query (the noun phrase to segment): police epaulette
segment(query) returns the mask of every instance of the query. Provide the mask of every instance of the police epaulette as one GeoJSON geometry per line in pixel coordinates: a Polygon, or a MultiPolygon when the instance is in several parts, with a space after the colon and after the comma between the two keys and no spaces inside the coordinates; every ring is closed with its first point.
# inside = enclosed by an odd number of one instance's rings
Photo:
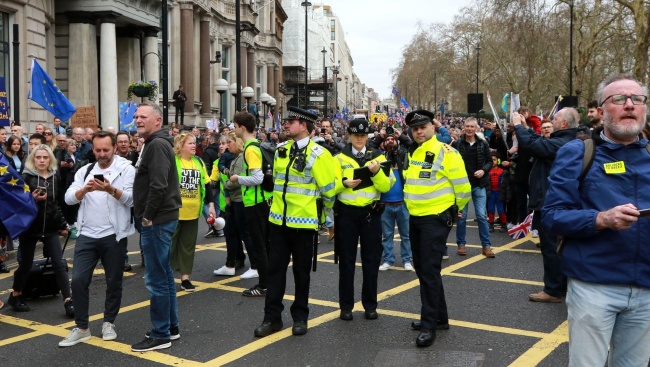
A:
{"type": "Polygon", "coordinates": [[[455,149],[449,145],[447,144],[443,144],[443,148],[446,153],[449,153],[456,152],[456,149],[455,149]]]}
{"type": "Polygon", "coordinates": [[[280,147],[282,147],[288,144],[289,142],[288,140],[286,141],[279,143],[276,145],[276,149],[280,147]]]}
{"type": "Polygon", "coordinates": [[[316,155],[317,156],[321,155],[324,151],[322,147],[320,145],[316,144],[315,143],[312,147],[312,153],[316,155]]]}

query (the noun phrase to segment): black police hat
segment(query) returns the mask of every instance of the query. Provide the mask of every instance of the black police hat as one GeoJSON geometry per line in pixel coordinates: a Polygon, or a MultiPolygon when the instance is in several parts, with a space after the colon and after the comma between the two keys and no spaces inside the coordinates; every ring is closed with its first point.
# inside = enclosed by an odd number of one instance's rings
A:
{"type": "Polygon", "coordinates": [[[363,119],[354,119],[349,122],[349,123],[347,131],[352,134],[369,134],[370,132],[370,124],[367,120],[363,119]]]}
{"type": "Polygon", "coordinates": [[[298,119],[307,122],[315,123],[318,117],[310,111],[289,105],[288,110],[288,116],[283,120],[291,120],[298,119]]]}
{"type": "Polygon", "coordinates": [[[429,111],[425,110],[416,110],[406,114],[405,121],[408,126],[412,127],[421,125],[432,122],[435,117],[435,114],[429,111]]]}

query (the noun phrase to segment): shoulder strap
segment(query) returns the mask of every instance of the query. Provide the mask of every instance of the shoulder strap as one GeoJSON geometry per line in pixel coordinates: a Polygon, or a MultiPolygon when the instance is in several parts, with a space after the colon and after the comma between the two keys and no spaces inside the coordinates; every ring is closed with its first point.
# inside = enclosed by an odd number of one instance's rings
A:
{"type": "Polygon", "coordinates": [[[581,173],[579,177],[579,181],[582,182],[582,181],[591,167],[593,163],[595,152],[595,145],[593,139],[588,139],[583,141],[585,149],[581,173]]]}
{"type": "Polygon", "coordinates": [[[90,164],[86,171],[86,172],[84,176],[84,181],[85,181],[87,177],[90,173],[94,167],[96,163],[97,162],[92,162],[94,163],[90,164]]]}

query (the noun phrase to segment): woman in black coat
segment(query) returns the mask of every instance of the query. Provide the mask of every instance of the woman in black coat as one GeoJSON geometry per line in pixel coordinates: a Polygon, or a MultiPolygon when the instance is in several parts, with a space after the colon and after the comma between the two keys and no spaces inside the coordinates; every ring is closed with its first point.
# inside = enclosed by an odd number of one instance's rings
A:
{"type": "Polygon", "coordinates": [[[70,317],[74,317],[74,309],[72,305],[69,277],[62,255],[61,246],[59,235],[68,235],[68,226],[60,210],[56,199],[58,187],[60,180],[56,170],[57,162],[50,148],[45,145],[38,145],[26,159],[23,177],[25,183],[30,189],[38,207],[38,213],[30,228],[20,236],[20,248],[21,256],[18,268],[14,274],[13,290],[7,303],[17,312],[26,312],[30,310],[23,299],[22,292],[32,268],[36,243],[40,240],[44,245],[43,250],[51,256],[51,260],[57,283],[63,296],[65,312],[70,317]]]}

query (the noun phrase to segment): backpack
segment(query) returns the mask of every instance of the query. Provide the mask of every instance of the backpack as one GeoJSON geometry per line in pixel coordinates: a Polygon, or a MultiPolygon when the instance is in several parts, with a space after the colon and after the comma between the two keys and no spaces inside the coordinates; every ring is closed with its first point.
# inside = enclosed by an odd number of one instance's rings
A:
{"type": "MultiPolygon", "coordinates": [[[[582,165],[581,173],[578,179],[579,183],[581,184],[586,175],[592,166],[595,154],[596,145],[593,139],[588,139],[583,141],[585,148],[582,165]]],[[[560,257],[564,247],[564,237],[558,235],[557,246],[557,252],[560,257]]],[[[646,149],[650,154],[650,144],[646,145],[646,149]]]]}
{"type": "MultiPolygon", "coordinates": [[[[274,192],[274,185],[273,170],[275,151],[275,146],[268,142],[261,143],[258,141],[250,143],[246,148],[247,150],[249,146],[255,146],[259,148],[262,154],[262,170],[264,175],[263,180],[260,186],[265,191],[270,192],[274,192]]],[[[244,162],[245,160],[245,150],[244,152],[244,162]]],[[[248,164],[246,161],[246,167],[248,164]]]]}

